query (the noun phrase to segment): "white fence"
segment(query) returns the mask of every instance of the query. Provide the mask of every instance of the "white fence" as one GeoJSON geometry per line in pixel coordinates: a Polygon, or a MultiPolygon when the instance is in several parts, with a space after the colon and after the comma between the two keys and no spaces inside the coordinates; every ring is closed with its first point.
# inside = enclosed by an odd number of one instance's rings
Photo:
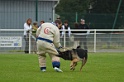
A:
{"type": "MultiPolygon", "coordinates": [[[[90,34],[87,35],[87,43],[88,51],[91,52],[124,52],[124,29],[90,29],[90,34]]],[[[23,31],[25,30],[21,29],[0,29],[0,53],[4,52],[9,53],[24,53],[25,43],[23,36],[23,31]]],[[[62,36],[61,39],[61,43],[63,46],[64,47],[73,47],[75,43],[77,37],[81,39],[81,37],[83,42],[83,38],[81,36],[84,34],[82,33],[73,33],[73,31],[88,31],[86,30],[79,30],[71,29],[72,33],[70,38],[66,36],[66,33],[63,38],[62,36]],[[79,35],[80,36],[75,36],[75,35],[79,35]]],[[[33,44],[37,41],[31,39],[30,37],[29,42],[29,53],[32,53],[35,48],[36,50],[36,44],[33,44]]],[[[84,44],[80,45],[83,49],[84,44]]],[[[65,31],[67,31],[66,29],[65,31]]]]}

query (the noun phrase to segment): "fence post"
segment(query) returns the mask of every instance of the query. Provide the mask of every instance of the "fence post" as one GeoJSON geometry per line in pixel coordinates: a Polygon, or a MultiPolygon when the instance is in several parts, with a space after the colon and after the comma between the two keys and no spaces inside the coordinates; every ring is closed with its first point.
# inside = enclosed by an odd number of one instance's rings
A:
{"type": "Polygon", "coordinates": [[[38,0],[36,0],[36,10],[35,14],[36,12],[36,16],[35,20],[38,21],[38,0]]]}
{"type": "Polygon", "coordinates": [[[94,31],[94,52],[96,52],[96,28],[94,31]]]}
{"type": "Polygon", "coordinates": [[[29,33],[29,55],[31,52],[31,30],[29,33]]]}
{"type": "Polygon", "coordinates": [[[78,18],[78,13],[76,11],[76,20],[75,20],[77,24],[78,18]]]}
{"type": "Polygon", "coordinates": [[[64,49],[66,46],[66,39],[65,28],[63,32],[64,32],[64,49]]]}

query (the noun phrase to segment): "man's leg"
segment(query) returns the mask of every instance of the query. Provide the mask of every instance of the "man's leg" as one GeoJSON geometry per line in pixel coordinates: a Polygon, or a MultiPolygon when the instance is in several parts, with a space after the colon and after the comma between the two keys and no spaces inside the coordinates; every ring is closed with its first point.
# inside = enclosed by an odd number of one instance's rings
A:
{"type": "Polygon", "coordinates": [[[54,46],[50,47],[49,47],[47,51],[52,61],[52,65],[55,71],[59,72],[63,72],[62,71],[60,68],[60,58],[54,55],[57,55],[58,53],[54,46]]]}
{"type": "Polygon", "coordinates": [[[50,56],[52,60],[53,69],[55,67],[60,68],[60,58],[55,56],[56,55],[50,55],[50,56]]]}
{"type": "Polygon", "coordinates": [[[39,54],[38,60],[39,58],[39,62],[40,70],[44,72],[45,70],[46,72],[46,55],[45,54],[41,54],[40,56],[39,54]]]}
{"type": "Polygon", "coordinates": [[[44,44],[43,41],[37,41],[37,51],[39,63],[40,70],[44,72],[45,70],[46,72],[46,53],[44,49],[45,49],[43,45],[44,44]]]}
{"type": "MultiPolygon", "coordinates": [[[[57,55],[58,53],[54,45],[55,44],[45,43],[45,45],[43,44],[41,44],[45,46],[45,52],[49,54],[50,58],[52,59],[52,63],[54,70],[58,72],[62,72],[62,70],[60,68],[60,58],[54,55],[57,55]]],[[[42,51],[43,53],[43,50],[42,51]]]]}
{"type": "Polygon", "coordinates": [[[82,36],[83,35],[79,35],[78,40],[79,38],[79,46],[76,47],[81,47],[82,45],[82,39],[83,41],[82,36]]]}
{"type": "Polygon", "coordinates": [[[74,43],[73,48],[76,49],[77,47],[78,45],[79,47],[79,41],[74,41],[74,43]]]}
{"type": "Polygon", "coordinates": [[[54,55],[50,55],[50,56],[52,60],[52,65],[55,71],[59,72],[63,72],[60,68],[60,58],[54,55]]]}
{"type": "Polygon", "coordinates": [[[79,36],[75,35],[74,38],[74,43],[73,48],[75,49],[80,45],[80,41],[79,36]]]}
{"type": "Polygon", "coordinates": [[[29,49],[28,51],[29,47],[29,37],[25,36],[24,35],[25,45],[25,53],[29,53],[29,49]]]}
{"type": "Polygon", "coordinates": [[[83,41],[84,49],[87,50],[87,39],[85,35],[83,38],[83,41]]]}

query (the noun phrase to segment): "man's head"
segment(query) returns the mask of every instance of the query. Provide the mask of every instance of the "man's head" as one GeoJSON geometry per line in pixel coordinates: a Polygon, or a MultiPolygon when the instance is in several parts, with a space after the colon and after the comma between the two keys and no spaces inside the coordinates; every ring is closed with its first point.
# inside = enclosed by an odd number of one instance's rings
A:
{"type": "Polygon", "coordinates": [[[74,24],[75,29],[76,28],[78,28],[78,24],[79,25],[76,21],[74,24]]]}
{"type": "Polygon", "coordinates": [[[45,24],[44,20],[41,20],[40,22],[41,26],[44,22],[45,24]]]}
{"type": "Polygon", "coordinates": [[[35,21],[34,20],[33,25],[37,25],[37,21],[35,21]]]}
{"type": "Polygon", "coordinates": [[[55,20],[55,23],[58,28],[61,29],[62,23],[62,21],[60,20],[55,20]]]}
{"type": "Polygon", "coordinates": [[[80,22],[82,23],[80,24],[85,24],[85,20],[83,19],[82,18],[80,22]]]}
{"type": "Polygon", "coordinates": [[[66,19],[64,22],[65,27],[66,26],[68,26],[68,21],[66,19]]]}

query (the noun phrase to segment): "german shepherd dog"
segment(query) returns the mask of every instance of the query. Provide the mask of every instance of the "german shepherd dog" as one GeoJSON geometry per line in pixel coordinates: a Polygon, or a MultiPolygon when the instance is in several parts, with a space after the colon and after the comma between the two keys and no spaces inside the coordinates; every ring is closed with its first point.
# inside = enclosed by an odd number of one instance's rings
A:
{"type": "Polygon", "coordinates": [[[55,55],[62,58],[65,60],[70,60],[71,61],[70,66],[70,70],[75,70],[75,68],[77,64],[77,62],[81,61],[82,63],[81,68],[80,66],[80,71],[81,71],[83,66],[85,65],[87,61],[88,56],[87,52],[88,54],[87,50],[85,50],[79,47],[75,48],[77,49],[73,49],[64,51],[58,51],[59,53],[59,55],[55,55]]]}

